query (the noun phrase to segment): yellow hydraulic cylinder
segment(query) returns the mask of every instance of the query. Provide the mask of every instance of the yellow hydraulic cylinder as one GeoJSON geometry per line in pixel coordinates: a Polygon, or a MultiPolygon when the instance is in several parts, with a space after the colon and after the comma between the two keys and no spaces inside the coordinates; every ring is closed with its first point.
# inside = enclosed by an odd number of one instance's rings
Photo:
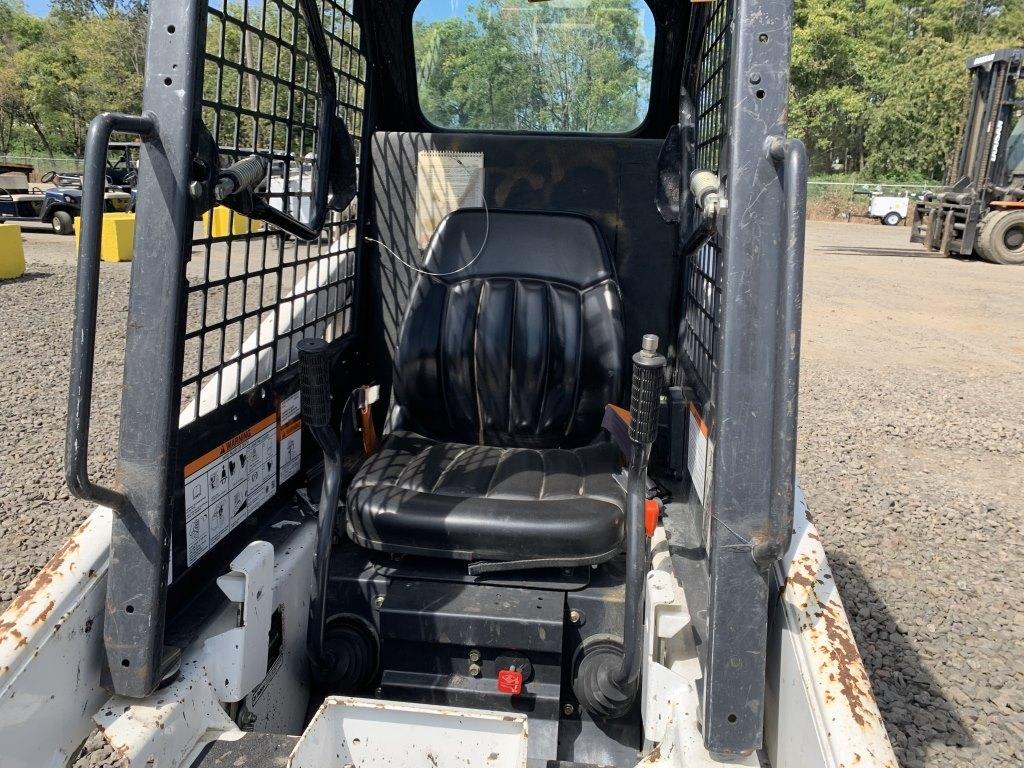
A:
{"type": "Polygon", "coordinates": [[[21,277],[25,272],[26,266],[20,226],[9,223],[1,223],[0,228],[0,279],[8,279],[21,277]]]}
{"type": "MultiPolygon", "coordinates": [[[[134,240],[135,213],[104,213],[103,218],[100,257],[103,262],[127,262],[132,260],[134,240]]],[[[75,236],[77,245],[81,226],[81,218],[75,217],[75,236]]]]}

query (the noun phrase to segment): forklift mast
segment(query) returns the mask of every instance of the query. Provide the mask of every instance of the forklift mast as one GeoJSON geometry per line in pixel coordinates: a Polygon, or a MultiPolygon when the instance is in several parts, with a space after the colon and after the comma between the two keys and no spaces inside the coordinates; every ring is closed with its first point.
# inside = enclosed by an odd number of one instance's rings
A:
{"type": "Polygon", "coordinates": [[[1024,176],[1024,168],[1010,166],[1007,162],[1014,113],[1020,109],[1023,100],[1016,95],[1017,84],[1021,77],[1024,54],[1023,49],[1004,49],[969,59],[966,65],[972,77],[969,95],[967,99],[959,147],[955,155],[955,164],[950,167],[946,181],[949,186],[966,177],[979,195],[989,200],[1002,198],[1007,187],[1020,187],[1024,176]]]}
{"type": "Polygon", "coordinates": [[[973,77],[966,102],[959,142],[951,156],[945,186],[922,196],[913,210],[911,240],[945,256],[976,256],[1000,264],[1024,264],[1024,99],[1016,93],[1024,59],[1024,49],[1006,48],[968,59],[967,68],[973,77]]]}

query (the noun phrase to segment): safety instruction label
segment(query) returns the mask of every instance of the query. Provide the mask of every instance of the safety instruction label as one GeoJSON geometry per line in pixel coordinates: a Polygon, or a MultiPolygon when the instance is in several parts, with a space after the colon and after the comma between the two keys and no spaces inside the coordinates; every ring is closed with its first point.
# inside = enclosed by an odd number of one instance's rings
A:
{"type": "Polygon", "coordinates": [[[282,484],[298,473],[301,465],[301,444],[302,424],[300,416],[301,408],[300,392],[297,392],[281,401],[278,433],[279,453],[279,479],[282,484]]]}
{"type": "Polygon", "coordinates": [[[191,565],[275,494],[277,487],[277,442],[276,438],[278,415],[274,413],[185,466],[185,505],[187,565],[191,565]]]}
{"type": "Polygon", "coordinates": [[[709,439],[709,429],[701,417],[694,403],[690,401],[687,437],[687,469],[698,497],[702,505],[706,505],[706,499],[709,492],[713,459],[713,448],[709,439]]]}
{"type": "Polygon", "coordinates": [[[420,248],[425,248],[443,218],[456,209],[471,207],[482,207],[484,199],[484,153],[423,150],[417,155],[416,217],[415,221],[417,241],[420,248]]]}

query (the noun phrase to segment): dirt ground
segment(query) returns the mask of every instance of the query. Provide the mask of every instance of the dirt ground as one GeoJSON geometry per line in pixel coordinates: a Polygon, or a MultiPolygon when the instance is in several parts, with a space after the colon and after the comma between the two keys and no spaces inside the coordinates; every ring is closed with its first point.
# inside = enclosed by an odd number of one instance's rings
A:
{"type": "MultiPolygon", "coordinates": [[[[799,475],[834,569],[894,745],[903,766],[1004,766],[1024,763],[1024,504],[1024,269],[971,261],[932,258],[908,242],[908,230],[870,224],[808,223],[799,456],[799,475]]],[[[62,478],[68,356],[74,289],[73,240],[42,232],[25,235],[28,273],[22,280],[0,283],[0,600],[2,610],[90,510],[68,497],[62,478]]],[[[129,265],[103,265],[93,442],[93,474],[98,480],[112,477],[129,265]]]]}

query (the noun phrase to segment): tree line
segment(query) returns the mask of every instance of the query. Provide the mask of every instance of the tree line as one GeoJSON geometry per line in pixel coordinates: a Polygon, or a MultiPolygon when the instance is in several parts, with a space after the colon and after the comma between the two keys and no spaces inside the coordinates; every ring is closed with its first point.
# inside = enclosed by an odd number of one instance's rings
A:
{"type": "Polygon", "coordinates": [[[0,154],[81,156],[89,121],[99,112],[112,109],[133,112],[140,110],[145,41],[146,5],[143,0],[53,0],[50,14],[42,19],[26,12],[21,0],[0,0],[0,154]]]}
{"type": "MultiPolygon", "coordinates": [[[[968,79],[964,64],[968,56],[1024,44],[1024,2],[1020,0],[795,0],[789,131],[806,141],[814,173],[840,172],[874,180],[940,180],[959,131],[968,79]]],[[[478,0],[464,16],[414,23],[421,105],[427,117],[439,125],[498,129],[511,126],[526,130],[624,131],[636,126],[646,108],[649,59],[636,0],[605,0],[574,11],[563,4],[531,4],[523,0],[478,0]]],[[[0,0],[0,154],[81,156],[89,119],[103,110],[137,111],[140,107],[146,24],[146,0],[54,0],[46,18],[29,15],[21,0],[0,0]]],[[[222,53],[244,55],[246,46],[240,39],[227,42],[222,53]]],[[[260,110],[275,111],[269,95],[259,95],[260,110]]]]}
{"type": "Polygon", "coordinates": [[[965,66],[966,58],[1003,47],[1024,47],[1024,2],[1020,0],[795,0],[794,32],[791,77],[790,130],[807,144],[814,173],[842,170],[874,181],[941,181],[959,134],[969,81],[965,66]]]}

